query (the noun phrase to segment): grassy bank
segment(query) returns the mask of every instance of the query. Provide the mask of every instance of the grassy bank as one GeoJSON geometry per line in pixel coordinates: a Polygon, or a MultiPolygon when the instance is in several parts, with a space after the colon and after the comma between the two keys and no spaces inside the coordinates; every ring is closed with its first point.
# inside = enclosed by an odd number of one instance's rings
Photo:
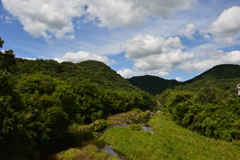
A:
{"type": "Polygon", "coordinates": [[[116,114],[108,117],[106,120],[100,119],[97,120],[88,125],[82,125],[74,124],[70,125],[68,129],[71,130],[73,130],[81,132],[91,132],[89,131],[97,132],[101,131],[110,126],[113,126],[119,124],[123,124],[121,125],[127,124],[138,123],[142,123],[146,121],[146,119],[150,119],[148,118],[153,115],[153,112],[148,111],[144,112],[139,109],[133,109],[133,110],[123,113],[116,114]]]}
{"type": "Polygon", "coordinates": [[[113,128],[108,131],[101,137],[116,148],[119,151],[126,155],[129,158],[133,160],[160,160],[158,159],[186,160],[236,160],[240,159],[240,148],[228,142],[207,138],[192,132],[177,125],[167,119],[160,114],[156,114],[150,121],[150,124],[153,128],[153,134],[149,132],[143,131],[133,131],[129,128],[120,127],[118,128],[113,128]]]}
{"type": "Polygon", "coordinates": [[[72,148],[62,152],[58,153],[50,158],[53,160],[121,160],[117,157],[113,156],[109,156],[109,155],[106,151],[100,150],[95,146],[91,144],[89,144],[89,145],[85,147],[81,150],[77,148],[72,148]]]}

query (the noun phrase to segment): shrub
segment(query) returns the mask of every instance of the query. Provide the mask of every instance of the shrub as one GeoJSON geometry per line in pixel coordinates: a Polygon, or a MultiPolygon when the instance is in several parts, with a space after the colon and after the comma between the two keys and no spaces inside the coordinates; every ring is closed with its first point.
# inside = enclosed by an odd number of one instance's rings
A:
{"type": "Polygon", "coordinates": [[[101,119],[99,119],[90,124],[90,129],[91,127],[92,131],[99,132],[103,130],[109,126],[109,124],[107,120],[101,119]]]}

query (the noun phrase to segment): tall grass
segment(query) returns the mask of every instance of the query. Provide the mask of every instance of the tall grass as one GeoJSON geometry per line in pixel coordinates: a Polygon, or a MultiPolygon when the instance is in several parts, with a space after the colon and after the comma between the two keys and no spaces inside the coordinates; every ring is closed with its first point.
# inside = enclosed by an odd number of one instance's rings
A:
{"type": "Polygon", "coordinates": [[[204,137],[196,133],[194,133],[177,125],[173,122],[169,120],[161,114],[156,114],[149,122],[153,129],[153,133],[148,132],[144,131],[133,131],[129,128],[120,127],[118,128],[113,128],[105,132],[102,139],[109,143],[116,149],[124,154],[129,158],[133,160],[186,160],[240,160],[240,148],[228,142],[213,139],[204,137]]]}
{"type": "Polygon", "coordinates": [[[65,151],[63,151],[51,157],[52,160],[121,160],[118,157],[114,156],[109,156],[109,155],[106,151],[100,150],[95,146],[91,144],[89,144],[89,145],[85,147],[81,150],[78,148],[71,148],[65,151]]]}

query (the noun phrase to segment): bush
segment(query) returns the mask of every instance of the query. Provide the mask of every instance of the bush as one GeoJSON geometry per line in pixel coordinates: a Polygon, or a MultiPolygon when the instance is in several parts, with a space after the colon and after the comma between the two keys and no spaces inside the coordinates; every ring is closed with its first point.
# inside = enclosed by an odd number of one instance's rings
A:
{"type": "Polygon", "coordinates": [[[136,111],[137,113],[141,113],[142,111],[143,110],[136,108],[134,108],[130,111],[136,111]]]}
{"type": "Polygon", "coordinates": [[[109,126],[109,124],[107,120],[101,119],[99,119],[90,124],[90,129],[91,127],[92,131],[99,132],[103,130],[109,126]]]}

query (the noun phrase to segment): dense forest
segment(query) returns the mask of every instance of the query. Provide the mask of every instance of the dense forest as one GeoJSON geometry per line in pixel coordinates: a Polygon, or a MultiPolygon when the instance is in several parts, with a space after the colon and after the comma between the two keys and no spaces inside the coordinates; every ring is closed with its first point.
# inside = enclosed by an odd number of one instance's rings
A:
{"type": "Polygon", "coordinates": [[[240,98],[237,94],[237,84],[240,83],[240,77],[239,73],[240,67],[239,65],[226,64],[216,66],[196,77],[188,81],[184,82],[184,84],[177,86],[173,89],[168,89],[163,92],[159,95],[157,95],[158,99],[161,103],[161,107],[160,108],[164,111],[166,115],[170,116],[175,123],[181,126],[208,137],[229,141],[234,143],[240,146],[240,98]]]}
{"type": "MultiPolygon", "coordinates": [[[[219,65],[214,67],[194,78],[184,82],[178,82],[174,80],[165,80],[159,77],[151,76],[146,76],[134,77],[127,80],[123,78],[109,67],[101,62],[91,60],[79,63],[65,62],[59,63],[53,60],[31,60],[16,58],[12,50],[4,50],[0,52],[0,155],[1,159],[18,160],[38,159],[43,151],[48,149],[55,142],[60,140],[68,130],[69,126],[91,124],[102,122],[109,116],[133,110],[151,110],[156,109],[162,111],[163,116],[171,119],[176,124],[202,135],[213,138],[231,142],[240,147],[240,99],[237,94],[236,84],[240,83],[240,66],[231,64],[219,65]]],[[[3,47],[4,42],[0,37],[0,47],[3,47]]]]}
{"type": "Polygon", "coordinates": [[[184,82],[177,82],[173,80],[166,80],[159,77],[151,76],[141,76],[128,79],[132,84],[137,86],[147,92],[156,95],[157,100],[161,103],[160,110],[164,111],[164,114],[169,117],[177,124],[205,136],[209,137],[233,142],[236,144],[240,145],[240,99],[237,94],[236,86],[240,81],[240,65],[228,64],[223,64],[221,65],[217,65],[194,78],[184,82]]]}
{"type": "Polygon", "coordinates": [[[214,138],[233,142],[239,145],[240,135],[240,111],[239,107],[240,102],[240,98],[234,95],[230,95],[218,88],[213,86],[208,87],[203,87],[199,92],[195,93],[190,91],[186,91],[168,90],[161,94],[159,99],[162,103],[161,109],[165,112],[166,115],[170,116],[175,123],[179,125],[206,136],[214,138]]]}
{"type": "Polygon", "coordinates": [[[156,95],[162,93],[164,90],[172,88],[172,89],[176,86],[181,84],[182,83],[175,80],[167,80],[156,76],[146,75],[144,76],[138,76],[127,79],[131,84],[139,88],[140,88],[146,92],[151,93],[149,94],[156,95]]]}
{"type": "MultiPolygon", "coordinates": [[[[98,119],[102,119],[114,114],[128,111],[134,108],[138,108],[144,110],[150,109],[156,105],[156,101],[153,96],[135,87],[102,62],[92,61],[88,61],[79,63],[65,62],[59,63],[53,60],[28,60],[15,57],[13,50],[5,50],[0,52],[0,145],[0,153],[1,159],[16,160],[38,159],[43,149],[46,150],[55,141],[61,139],[66,132],[69,125],[74,124],[88,124],[98,119]]],[[[0,48],[5,42],[0,38],[0,48]]]]}
{"type": "Polygon", "coordinates": [[[200,88],[212,85],[214,85],[220,88],[225,91],[234,92],[234,91],[236,84],[240,83],[240,65],[228,64],[222,64],[220,65],[214,66],[214,67],[191,79],[183,82],[179,82],[175,80],[170,80],[164,79],[160,77],[148,75],[142,76],[138,76],[127,79],[130,83],[153,95],[161,94],[161,93],[167,89],[170,89],[185,90],[187,89],[196,92],[200,90],[200,88]]]}

